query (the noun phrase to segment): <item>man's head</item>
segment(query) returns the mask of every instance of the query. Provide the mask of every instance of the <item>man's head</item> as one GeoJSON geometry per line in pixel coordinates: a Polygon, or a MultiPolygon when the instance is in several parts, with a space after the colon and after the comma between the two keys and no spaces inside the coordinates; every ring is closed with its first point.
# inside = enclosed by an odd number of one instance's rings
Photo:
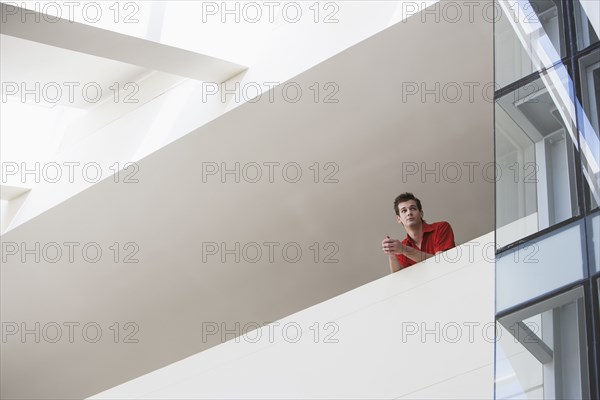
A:
{"type": "Polygon", "coordinates": [[[397,221],[406,227],[420,224],[421,222],[425,222],[423,218],[423,212],[420,200],[411,193],[406,192],[401,194],[394,199],[394,210],[397,216],[397,221]]]}

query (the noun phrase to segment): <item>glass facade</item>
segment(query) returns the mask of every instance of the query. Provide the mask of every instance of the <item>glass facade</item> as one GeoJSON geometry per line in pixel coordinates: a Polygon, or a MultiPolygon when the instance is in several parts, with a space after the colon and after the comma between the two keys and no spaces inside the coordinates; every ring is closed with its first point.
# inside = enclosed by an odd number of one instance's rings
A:
{"type": "Polygon", "coordinates": [[[582,288],[576,288],[560,295],[520,310],[498,319],[496,350],[496,398],[501,399],[515,398],[538,399],[575,399],[590,398],[589,371],[587,357],[585,307],[582,288]]]}
{"type": "Polygon", "coordinates": [[[581,151],[582,155],[585,192],[586,200],[589,209],[593,209],[598,208],[600,201],[600,170],[598,161],[600,158],[599,152],[600,144],[598,138],[598,132],[600,132],[600,124],[599,120],[600,110],[600,48],[595,50],[579,58],[576,67],[578,71],[580,79],[580,91],[581,105],[578,117],[581,134],[583,138],[581,151]]]}
{"type": "Polygon", "coordinates": [[[590,274],[594,274],[600,272],[600,213],[595,213],[595,215],[588,217],[587,228],[588,226],[588,234],[587,232],[589,254],[588,255],[590,270],[590,274]]]}
{"type": "Polygon", "coordinates": [[[599,286],[600,280],[600,40],[600,2],[584,0],[494,0],[496,15],[494,19],[495,78],[496,86],[495,98],[496,226],[496,398],[554,399],[559,398],[600,398],[599,342],[600,328],[599,286]]]}
{"type": "Polygon", "coordinates": [[[500,14],[495,17],[495,55],[497,60],[504,61],[496,64],[496,82],[500,87],[504,87],[536,71],[552,66],[566,54],[566,43],[564,39],[563,6],[561,0],[533,0],[529,1],[499,1],[495,10],[500,14]]]}
{"type": "Polygon", "coordinates": [[[585,234],[583,221],[580,220],[554,231],[549,235],[544,235],[496,255],[496,284],[498,288],[510,288],[510,290],[498,290],[496,294],[496,312],[502,312],[557,289],[567,286],[584,278],[587,274],[584,268],[585,244],[583,240],[585,234]]]}
{"type": "Polygon", "coordinates": [[[599,41],[598,26],[598,14],[600,11],[597,4],[593,4],[596,0],[575,1],[574,17],[576,26],[576,36],[578,49],[584,49],[591,45],[599,41]],[[597,16],[595,22],[594,20],[593,15],[597,16]]]}
{"type": "Polygon", "coordinates": [[[498,164],[498,190],[503,194],[497,198],[497,226],[505,228],[498,231],[497,242],[502,246],[549,227],[579,214],[577,191],[576,161],[575,157],[577,141],[572,85],[566,67],[559,65],[539,73],[539,77],[526,85],[504,94],[496,100],[496,160],[498,164]]]}

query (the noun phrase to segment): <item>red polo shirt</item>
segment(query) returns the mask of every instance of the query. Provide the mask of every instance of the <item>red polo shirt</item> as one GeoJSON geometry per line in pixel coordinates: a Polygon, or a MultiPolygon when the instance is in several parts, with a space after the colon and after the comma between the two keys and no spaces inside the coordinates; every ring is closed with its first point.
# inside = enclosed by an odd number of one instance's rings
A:
{"type": "MultiPolygon", "coordinates": [[[[445,251],[454,247],[455,247],[454,237],[452,229],[449,223],[443,221],[430,224],[423,222],[422,225],[422,230],[423,236],[420,249],[408,234],[402,242],[403,244],[432,255],[440,251],[445,251]]],[[[401,254],[396,254],[401,266],[404,268],[415,264],[416,262],[401,254]]]]}

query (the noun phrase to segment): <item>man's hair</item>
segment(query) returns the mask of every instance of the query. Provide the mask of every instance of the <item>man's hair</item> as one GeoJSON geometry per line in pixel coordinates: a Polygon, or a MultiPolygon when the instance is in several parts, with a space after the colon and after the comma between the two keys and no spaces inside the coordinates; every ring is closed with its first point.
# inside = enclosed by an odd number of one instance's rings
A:
{"type": "Polygon", "coordinates": [[[406,192],[397,196],[394,201],[394,209],[395,213],[399,216],[399,212],[398,207],[399,204],[410,200],[414,200],[416,203],[417,207],[420,212],[422,212],[422,206],[420,200],[413,195],[412,193],[406,192]]]}

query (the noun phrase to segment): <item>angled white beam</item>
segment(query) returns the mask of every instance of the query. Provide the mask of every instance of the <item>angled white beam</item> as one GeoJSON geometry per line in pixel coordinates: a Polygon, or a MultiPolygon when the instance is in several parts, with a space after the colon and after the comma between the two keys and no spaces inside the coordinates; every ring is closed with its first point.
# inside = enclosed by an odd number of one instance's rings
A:
{"type": "Polygon", "coordinates": [[[600,35],[600,18],[597,17],[600,15],[600,2],[595,1],[591,0],[581,0],[580,3],[588,18],[589,22],[592,26],[596,34],[596,35],[600,35]]]}
{"type": "Polygon", "coordinates": [[[1,24],[0,33],[53,46],[114,60],[197,80],[221,83],[243,71],[246,67],[237,63],[131,36],[64,19],[55,18],[49,20],[37,12],[20,8],[15,5],[2,3],[1,12],[1,24]],[[32,14],[23,23],[21,17],[22,13],[32,14]]]}
{"type": "Polygon", "coordinates": [[[14,186],[4,185],[0,185],[0,199],[3,200],[11,200],[29,191],[31,189],[30,188],[14,186]]]}
{"type": "Polygon", "coordinates": [[[507,331],[509,331],[520,344],[524,347],[542,364],[546,364],[552,361],[554,356],[553,351],[543,341],[538,335],[536,335],[524,322],[520,321],[511,326],[507,326],[503,324],[507,331]]]}

